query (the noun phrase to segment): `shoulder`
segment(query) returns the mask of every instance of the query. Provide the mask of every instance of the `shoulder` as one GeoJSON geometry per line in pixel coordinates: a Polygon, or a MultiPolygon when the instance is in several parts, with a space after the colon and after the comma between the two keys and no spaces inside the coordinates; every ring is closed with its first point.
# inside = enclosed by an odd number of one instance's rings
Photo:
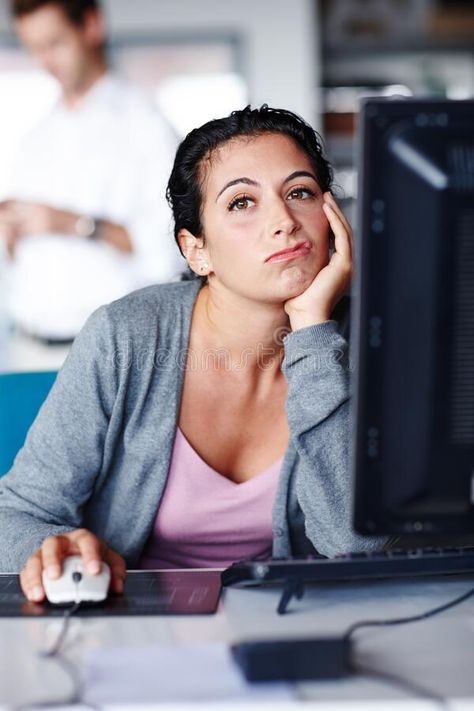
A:
{"type": "Polygon", "coordinates": [[[108,363],[115,370],[129,367],[136,359],[140,359],[140,367],[145,367],[147,361],[158,352],[173,352],[186,344],[195,300],[201,283],[197,281],[179,282],[150,286],[136,291],[109,304],[102,306],[91,315],[75,340],[71,350],[81,363],[100,360],[105,368],[108,363]]]}
{"type": "Polygon", "coordinates": [[[184,303],[188,303],[192,305],[201,285],[200,279],[190,280],[156,284],[142,288],[131,293],[112,302],[105,307],[110,313],[128,313],[143,309],[155,311],[158,308],[175,309],[179,310],[184,303]]]}
{"type": "Polygon", "coordinates": [[[162,323],[166,321],[175,322],[191,310],[200,287],[200,281],[183,281],[149,286],[133,292],[103,307],[109,321],[122,328],[126,324],[150,324],[150,319],[158,320],[162,323]]]}

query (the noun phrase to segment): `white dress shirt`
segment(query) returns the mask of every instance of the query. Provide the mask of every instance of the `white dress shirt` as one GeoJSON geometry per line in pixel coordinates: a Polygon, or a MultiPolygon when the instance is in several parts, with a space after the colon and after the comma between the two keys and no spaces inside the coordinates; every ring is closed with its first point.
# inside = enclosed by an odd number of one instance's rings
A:
{"type": "Polygon", "coordinates": [[[122,225],[129,230],[134,254],[127,254],[101,240],[93,241],[72,234],[47,234],[26,236],[19,240],[9,275],[9,311],[13,320],[28,332],[48,338],[69,338],[77,334],[86,319],[95,308],[142,286],[176,279],[185,266],[173,238],[171,213],[165,199],[165,191],[176,149],[176,140],[171,130],[140,93],[117,77],[107,74],[96,83],[78,107],[70,110],[60,101],[31,133],[23,145],[12,184],[11,197],[19,200],[38,202],[57,208],[102,219],[122,225]]]}

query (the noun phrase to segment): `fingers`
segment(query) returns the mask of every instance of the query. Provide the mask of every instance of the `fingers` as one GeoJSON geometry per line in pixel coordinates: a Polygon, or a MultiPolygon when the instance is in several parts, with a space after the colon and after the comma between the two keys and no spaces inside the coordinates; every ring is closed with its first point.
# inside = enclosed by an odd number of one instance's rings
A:
{"type": "Polygon", "coordinates": [[[15,255],[17,240],[18,240],[16,232],[11,231],[5,236],[6,240],[6,250],[8,255],[10,259],[13,259],[15,255]]]}
{"type": "Polygon", "coordinates": [[[336,253],[343,257],[346,261],[351,261],[352,257],[352,253],[350,239],[349,235],[339,216],[334,209],[329,203],[324,203],[323,208],[335,237],[334,245],[336,253]]]}
{"type": "Polygon", "coordinates": [[[329,191],[323,194],[323,199],[325,203],[329,204],[333,208],[340,218],[348,233],[352,238],[352,230],[351,226],[346,217],[333,196],[329,191]]]}
{"type": "Polygon", "coordinates": [[[97,574],[101,571],[102,551],[106,546],[93,534],[85,529],[81,529],[74,532],[74,544],[77,546],[78,552],[81,556],[83,560],[84,570],[86,574],[93,575],[97,574]]]}
{"type": "MultiPolygon", "coordinates": [[[[331,196],[327,198],[323,204],[323,209],[328,220],[335,237],[335,252],[348,261],[352,263],[352,236],[351,229],[347,221],[331,196]]],[[[330,194],[326,193],[325,196],[330,194]]]]}
{"type": "Polygon", "coordinates": [[[7,253],[10,258],[14,258],[15,249],[18,236],[18,217],[11,202],[5,201],[4,203],[0,203],[0,239],[5,241],[7,253]]]}
{"type": "Polygon", "coordinates": [[[84,569],[87,574],[95,575],[101,572],[103,559],[109,565],[111,573],[111,581],[110,586],[113,591],[117,593],[123,592],[124,582],[126,574],[126,565],[124,559],[118,554],[107,546],[104,542],[99,540],[96,536],[84,529],[76,532],[75,531],[74,542],[84,562],[84,569]]]}
{"type": "Polygon", "coordinates": [[[37,551],[34,555],[30,557],[20,574],[20,585],[25,596],[30,600],[36,602],[44,601],[45,595],[42,582],[42,572],[43,566],[41,554],[41,551],[37,551]]]}
{"type": "Polygon", "coordinates": [[[110,567],[111,573],[111,578],[110,589],[114,592],[119,594],[123,592],[124,586],[124,582],[126,575],[126,565],[124,559],[118,554],[111,549],[107,549],[104,559],[110,567]]]}
{"type": "Polygon", "coordinates": [[[70,547],[67,539],[62,536],[50,536],[44,540],[41,550],[42,564],[49,579],[56,579],[60,577],[62,570],[62,561],[68,552],[70,547]]]}
{"type": "Polygon", "coordinates": [[[40,549],[29,558],[20,574],[20,584],[23,592],[28,599],[35,602],[42,602],[45,598],[42,576],[44,569],[48,578],[52,580],[59,578],[62,573],[62,564],[65,557],[72,555],[82,555],[85,574],[95,575],[101,572],[103,559],[107,562],[111,570],[111,591],[122,594],[126,572],[126,565],[124,559],[114,551],[110,549],[92,533],[85,529],[79,529],[71,532],[46,538],[40,549]]]}
{"type": "Polygon", "coordinates": [[[62,570],[62,561],[66,554],[71,552],[69,542],[66,535],[59,536],[51,536],[45,539],[40,549],[29,558],[20,574],[20,583],[25,596],[30,600],[36,602],[40,602],[45,599],[45,594],[42,577],[43,569],[47,569],[47,575],[52,579],[58,578],[61,574],[62,570]]]}

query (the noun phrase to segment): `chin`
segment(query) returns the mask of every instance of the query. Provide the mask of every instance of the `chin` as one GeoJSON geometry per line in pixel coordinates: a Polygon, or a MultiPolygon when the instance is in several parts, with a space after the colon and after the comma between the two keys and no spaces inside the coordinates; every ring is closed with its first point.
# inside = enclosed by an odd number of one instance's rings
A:
{"type": "Polygon", "coordinates": [[[298,296],[304,292],[312,283],[317,273],[312,270],[311,273],[298,267],[292,267],[284,272],[281,276],[281,286],[284,300],[298,296]]]}

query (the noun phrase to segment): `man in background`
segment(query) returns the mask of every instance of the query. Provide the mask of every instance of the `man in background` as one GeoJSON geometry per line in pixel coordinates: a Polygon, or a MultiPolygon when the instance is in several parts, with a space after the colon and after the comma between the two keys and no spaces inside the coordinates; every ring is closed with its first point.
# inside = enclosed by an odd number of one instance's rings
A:
{"type": "Polygon", "coordinates": [[[0,235],[5,243],[9,265],[9,308],[11,319],[24,333],[48,343],[67,342],[75,336],[89,314],[97,307],[144,285],[178,278],[181,266],[170,230],[170,212],[165,200],[165,188],[177,145],[170,129],[139,93],[109,71],[106,60],[104,20],[97,0],[10,0],[18,38],[43,68],[58,81],[61,91],[60,100],[25,140],[12,177],[9,199],[0,204],[0,235]]]}

